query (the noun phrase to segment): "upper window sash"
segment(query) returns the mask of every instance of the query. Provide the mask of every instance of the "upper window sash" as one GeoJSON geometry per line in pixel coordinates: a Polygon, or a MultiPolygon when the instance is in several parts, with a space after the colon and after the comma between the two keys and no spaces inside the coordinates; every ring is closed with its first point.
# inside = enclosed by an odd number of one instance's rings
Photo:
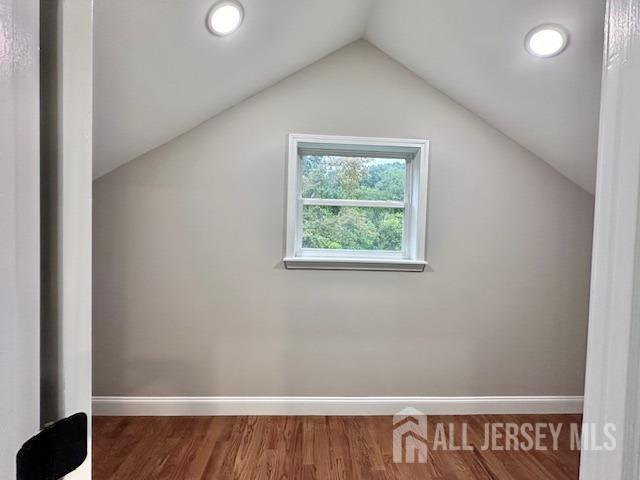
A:
{"type": "Polygon", "coordinates": [[[398,209],[404,209],[406,206],[406,202],[402,201],[384,200],[360,200],[338,199],[301,198],[302,205],[323,206],[334,206],[357,207],[391,208],[398,209]]]}

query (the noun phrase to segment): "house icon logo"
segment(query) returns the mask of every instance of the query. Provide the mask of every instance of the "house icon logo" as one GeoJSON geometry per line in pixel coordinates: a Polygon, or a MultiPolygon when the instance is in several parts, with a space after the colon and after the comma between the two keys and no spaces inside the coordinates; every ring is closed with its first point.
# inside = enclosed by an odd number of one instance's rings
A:
{"type": "Polygon", "coordinates": [[[427,416],[422,412],[413,408],[406,408],[394,415],[393,420],[393,463],[426,463],[428,459],[427,420],[427,416]]]}

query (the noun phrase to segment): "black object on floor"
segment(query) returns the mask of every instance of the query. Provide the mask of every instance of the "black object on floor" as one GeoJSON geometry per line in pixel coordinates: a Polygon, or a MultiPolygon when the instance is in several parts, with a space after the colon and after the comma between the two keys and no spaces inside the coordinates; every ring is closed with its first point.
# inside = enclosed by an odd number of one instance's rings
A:
{"type": "Polygon", "coordinates": [[[78,413],[58,421],[47,427],[29,440],[22,446],[17,455],[17,480],[57,480],[78,468],[83,463],[87,456],[87,415],[83,413],[78,413]]]}

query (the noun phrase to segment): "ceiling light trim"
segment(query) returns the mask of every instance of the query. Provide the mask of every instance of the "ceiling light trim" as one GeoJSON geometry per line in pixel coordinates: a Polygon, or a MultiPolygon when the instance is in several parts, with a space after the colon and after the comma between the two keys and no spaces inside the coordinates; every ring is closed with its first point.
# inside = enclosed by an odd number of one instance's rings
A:
{"type": "Polygon", "coordinates": [[[539,58],[550,58],[558,55],[565,51],[569,44],[569,32],[564,26],[554,23],[546,23],[537,26],[528,32],[525,37],[525,41],[524,43],[526,51],[532,55],[539,58]],[[552,31],[558,33],[561,37],[561,45],[556,49],[547,53],[537,51],[531,46],[531,41],[534,36],[545,31],[552,31]]]}
{"type": "Polygon", "coordinates": [[[209,10],[206,17],[206,25],[209,31],[215,36],[222,37],[230,35],[237,31],[244,22],[245,14],[244,8],[240,2],[236,0],[222,0],[213,4],[209,10]],[[237,23],[227,30],[214,27],[214,15],[224,7],[234,7],[239,14],[239,18],[237,19],[237,23]]]}

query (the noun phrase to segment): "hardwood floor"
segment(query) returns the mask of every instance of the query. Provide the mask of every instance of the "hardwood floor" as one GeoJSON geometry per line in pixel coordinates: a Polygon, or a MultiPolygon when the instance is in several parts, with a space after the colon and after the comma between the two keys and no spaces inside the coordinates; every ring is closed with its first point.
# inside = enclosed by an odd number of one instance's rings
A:
{"type": "MultiPolygon", "coordinates": [[[[422,479],[443,480],[471,479],[486,480],[561,480],[578,478],[579,453],[570,449],[570,423],[580,424],[581,416],[573,415],[482,415],[476,416],[429,416],[429,443],[434,440],[437,421],[453,425],[453,433],[449,436],[457,447],[462,445],[462,423],[469,424],[466,445],[473,446],[473,451],[456,451],[430,450],[427,464],[393,464],[392,447],[392,417],[94,417],[93,422],[93,480],[233,479],[242,480],[276,479],[281,480],[329,479],[360,480],[422,479]],[[531,450],[492,451],[483,449],[485,425],[491,423],[563,423],[557,450],[553,450],[552,436],[548,433],[542,444],[547,447],[547,451],[531,450]]],[[[505,446],[504,440],[499,440],[499,446],[505,446]]]]}

